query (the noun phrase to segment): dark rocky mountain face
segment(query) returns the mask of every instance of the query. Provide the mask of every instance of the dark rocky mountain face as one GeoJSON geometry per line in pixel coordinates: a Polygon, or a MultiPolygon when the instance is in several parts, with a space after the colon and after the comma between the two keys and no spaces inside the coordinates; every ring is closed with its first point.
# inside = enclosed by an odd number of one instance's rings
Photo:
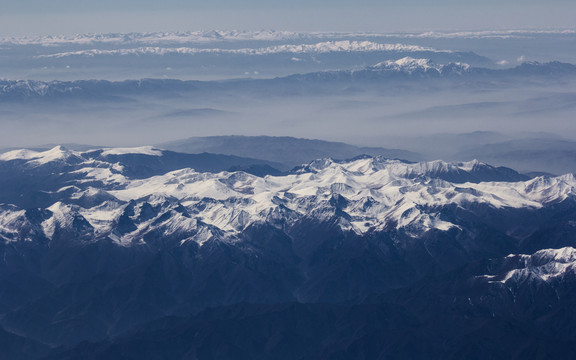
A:
{"type": "Polygon", "coordinates": [[[476,358],[567,357],[575,354],[573,317],[576,262],[576,223],[576,181],[572,175],[527,179],[512,170],[496,168],[478,162],[458,163],[414,163],[363,156],[349,161],[318,160],[284,175],[260,177],[242,172],[205,172],[188,169],[188,156],[150,148],[118,149],[76,152],[58,148],[43,153],[20,151],[1,155],[0,165],[7,176],[0,206],[0,333],[1,356],[14,359],[14,345],[22,349],[21,359],[157,359],[221,359],[476,358]],[[29,175],[35,180],[21,196],[10,193],[29,175]]]}

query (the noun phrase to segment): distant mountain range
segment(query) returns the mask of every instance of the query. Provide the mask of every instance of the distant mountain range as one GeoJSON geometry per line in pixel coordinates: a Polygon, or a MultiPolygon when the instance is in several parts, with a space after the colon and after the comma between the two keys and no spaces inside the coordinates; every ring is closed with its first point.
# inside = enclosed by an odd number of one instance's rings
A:
{"type": "Polygon", "coordinates": [[[492,60],[471,51],[461,51],[418,44],[418,39],[402,36],[389,37],[384,34],[348,33],[298,33],[283,31],[200,31],[194,32],[105,34],[80,34],[73,36],[55,36],[8,38],[0,39],[4,56],[0,57],[0,65],[4,69],[3,76],[14,79],[53,79],[56,73],[60,79],[76,80],[97,78],[113,80],[164,77],[184,79],[214,79],[251,77],[265,78],[317,71],[350,68],[360,68],[388,59],[398,60],[406,56],[428,58],[441,62],[465,62],[478,66],[499,67],[492,60]]]}
{"type": "MultiPolygon", "coordinates": [[[[576,142],[559,136],[543,133],[530,133],[509,135],[495,132],[474,132],[472,133],[446,134],[438,134],[412,138],[400,139],[396,141],[390,141],[392,145],[402,144],[408,148],[417,152],[426,153],[427,157],[464,161],[475,159],[495,165],[511,167],[523,173],[538,172],[558,175],[576,172],[576,142]]],[[[387,143],[386,139],[381,141],[387,143]]]]}
{"type": "Polygon", "coordinates": [[[510,166],[512,165],[523,171],[538,171],[548,172],[554,174],[561,174],[569,172],[576,172],[576,142],[564,139],[528,138],[471,147],[459,155],[465,158],[475,158],[498,165],[510,166]]]}
{"type": "Polygon", "coordinates": [[[152,79],[134,80],[116,82],[92,80],[43,82],[39,81],[22,81],[0,80],[0,101],[11,101],[37,99],[121,100],[125,97],[157,94],[161,93],[166,96],[170,94],[209,92],[245,91],[270,95],[276,93],[280,95],[316,93],[315,94],[344,92],[351,85],[377,87],[391,91],[397,91],[400,83],[402,91],[406,91],[405,85],[415,86],[421,91],[432,85],[422,80],[439,81],[446,81],[433,83],[434,87],[441,86],[454,86],[451,80],[458,79],[458,86],[476,87],[480,85],[493,87],[505,84],[511,85],[540,79],[549,83],[552,79],[564,80],[576,76],[576,65],[556,62],[544,63],[526,63],[510,69],[495,70],[483,68],[476,68],[460,63],[452,63],[440,65],[428,59],[403,58],[399,60],[385,62],[360,70],[332,71],[320,72],[263,80],[254,80],[250,79],[229,81],[216,81],[210,82],[152,79]]]}
{"type": "Polygon", "coordinates": [[[511,37],[546,35],[566,35],[575,34],[575,30],[536,30],[515,29],[511,30],[497,30],[446,32],[411,32],[389,33],[359,32],[325,32],[303,33],[273,30],[248,31],[234,30],[211,30],[199,31],[126,33],[89,34],[38,36],[4,38],[0,40],[0,44],[9,45],[33,45],[56,46],[76,44],[80,45],[109,44],[176,44],[216,42],[243,41],[299,41],[313,39],[331,39],[350,38],[354,39],[377,38],[385,39],[390,38],[420,39],[427,38],[494,38],[499,39],[511,37]]]}
{"type": "Polygon", "coordinates": [[[165,47],[143,47],[122,49],[104,50],[94,49],[60,53],[38,56],[47,59],[54,58],[77,57],[116,56],[138,56],[155,55],[159,56],[172,55],[198,55],[202,54],[237,55],[265,56],[277,54],[292,54],[296,55],[309,54],[343,53],[352,52],[378,52],[415,53],[452,53],[452,51],[446,50],[438,50],[421,46],[400,44],[384,44],[367,41],[345,41],[322,42],[313,44],[285,45],[281,45],[263,48],[249,48],[233,49],[211,48],[201,48],[179,47],[175,48],[165,47]]]}

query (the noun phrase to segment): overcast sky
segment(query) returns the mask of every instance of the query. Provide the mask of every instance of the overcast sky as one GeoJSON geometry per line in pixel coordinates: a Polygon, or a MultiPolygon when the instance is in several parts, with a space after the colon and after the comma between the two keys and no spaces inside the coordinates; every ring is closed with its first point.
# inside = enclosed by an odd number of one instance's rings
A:
{"type": "Polygon", "coordinates": [[[0,36],[86,33],[91,32],[172,31],[219,29],[226,30],[234,29],[245,30],[269,29],[303,31],[395,31],[499,29],[522,28],[576,28],[576,0],[438,0],[433,1],[415,0],[354,0],[296,0],[280,2],[269,0],[212,0],[208,1],[162,0],[0,0],[0,36]]]}

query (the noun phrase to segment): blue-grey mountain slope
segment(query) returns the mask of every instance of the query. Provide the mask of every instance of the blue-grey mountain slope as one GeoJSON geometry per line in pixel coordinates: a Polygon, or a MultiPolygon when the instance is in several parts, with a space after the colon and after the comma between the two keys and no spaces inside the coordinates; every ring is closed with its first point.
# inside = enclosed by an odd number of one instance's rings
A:
{"type": "Polygon", "coordinates": [[[212,136],[210,137],[196,137],[159,144],[159,147],[185,153],[196,153],[205,152],[240,156],[282,163],[291,168],[321,158],[347,159],[362,155],[382,156],[393,159],[420,160],[422,155],[405,150],[370,147],[363,147],[337,142],[289,137],[253,136],[212,136]]]}

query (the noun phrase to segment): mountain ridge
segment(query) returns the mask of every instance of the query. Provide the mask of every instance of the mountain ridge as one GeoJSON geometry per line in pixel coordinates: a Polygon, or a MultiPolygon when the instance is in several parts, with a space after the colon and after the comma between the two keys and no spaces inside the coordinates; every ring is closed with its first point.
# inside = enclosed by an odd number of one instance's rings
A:
{"type": "Polygon", "coordinates": [[[558,62],[540,63],[525,63],[514,68],[496,70],[484,68],[473,68],[466,64],[450,63],[446,65],[439,65],[425,59],[414,59],[406,58],[397,61],[385,63],[379,66],[356,70],[349,70],[327,71],[292,75],[270,79],[241,79],[225,81],[207,81],[164,79],[150,79],[117,81],[95,80],[55,81],[47,82],[27,80],[0,80],[0,100],[35,99],[67,97],[78,97],[83,98],[87,96],[93,99],[114,99],[114,96],[154,93],[160,90],[196,92],[202,89],[221,90],[227,87],[236,88],[243,86],[254,85],[256,90],[263,85],[277,85],[281,82],[300,82],[313,81],[329,82],[361,80],[375,82],[391,79],[399,81],[406,81],[425,78],[436,79],[459,77],[466,79],[483,79],[487,77],[494,77],[503,81],[507,80],[520,79],[524,76],[544,76],[548,79],[552,76],[559,77],[576,75],[576,65],[558,62]]]}

